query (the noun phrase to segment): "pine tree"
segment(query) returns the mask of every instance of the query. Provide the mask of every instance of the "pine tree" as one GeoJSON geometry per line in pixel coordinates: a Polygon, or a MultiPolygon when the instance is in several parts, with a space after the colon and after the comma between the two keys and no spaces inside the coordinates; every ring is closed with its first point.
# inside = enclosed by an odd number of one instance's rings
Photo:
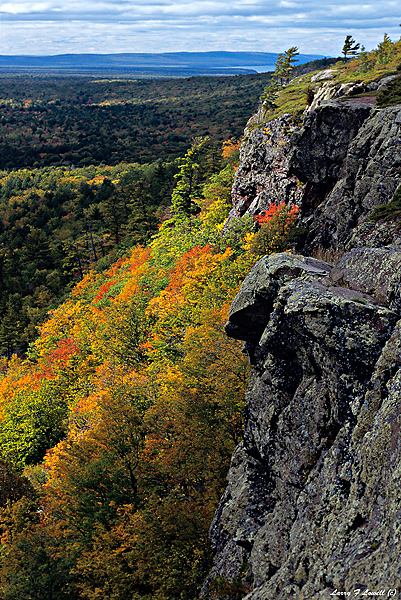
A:
{"type": "Polygon", "coordinates": [[[385,33],[383,40],[378,46],[375,52],[376,59],[378,64],[383,65],[388,63],[391,58],[392,52],[393,54],[393,49],[394,45],[391,39],[387,33],[385,33]]]}
{"type": "Polygon", "coordinates": [[[295,46],[290,48],[284,52],[284,59],[282,67],[286,81],[290,79],[291,72],[293,71],[296,62],[299,60],[295,58],[299,54],[298,47],[295,46]]]}
{"type": "Polygon", "coordinates": [[[277,58],[277,60],[275,64],[275,70],[273,74],[273,75],[276,79],[276,81],[278,85],[282,85],[284,74],[283,66],[285,58],[283,53],[280,53],[277,58]]]}
{"type": "Polygon", "coordinates": [[[179,172],[175,176],[177,182],[172,194],[172,213],[176,216],[189,217],[200,212],[200,208],[196,202],[201,196],[201,182],[199,177],[200,165],[200,159],[202,154],[202,150],[209,138],[197,138],[187,152],[184,158],[179,161],[179,172]]]}
{"type": "Polygon", "coordinates": [[[299,55],[298,49],[299,48],[295,46],[290,48],[283,53],[280,53],[275,64],[275,70],[273,75],[276,79],[277,84],[282,85],[288,81],[291,73],[294,68],[294,63],[297,62],[296,56],[299,55]]]}
{"type": "Polygon", "coordinates": [[[277,98],[278,94],[278,87],[275,82],[271,81],[269,85],[265,87],[264,91],[260,97],[260,104],[259,115],[261,116],[262,111],[264,113],[275,110],[277,108],[277,104],[275,102],[277,98]]]}
{"type": "Polygon", "coordinates": [[[347,35],[343,46],[342,52],[344,56],[344,61],[346,60],[347,56],[354,56],[356,55],[359,48],[360,48],[360,44],[355,41],[352,37],[351,35],[347,35]]]}

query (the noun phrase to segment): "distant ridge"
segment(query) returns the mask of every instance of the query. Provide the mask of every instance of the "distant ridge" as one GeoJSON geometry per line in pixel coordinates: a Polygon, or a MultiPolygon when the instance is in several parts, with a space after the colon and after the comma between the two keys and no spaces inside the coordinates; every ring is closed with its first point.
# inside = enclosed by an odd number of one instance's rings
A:
{"type": "MultiPolygon", "coordinates": [[[[203,75],[230,75],[263,72],[273,70],[278,53],[209,51],[205,52],[138,53],[102,54],[66,54],[50,56],[12,55],[0,55],[0,72],[6,72],[64,74],[72,73],[79,74],[114,74],[123,76],[129,74],[147,76],[180,76],[203,75]]],[[[298,58],[300,64],[321,58],[321,55],[312,55],[300,54],[298,58]]]]}

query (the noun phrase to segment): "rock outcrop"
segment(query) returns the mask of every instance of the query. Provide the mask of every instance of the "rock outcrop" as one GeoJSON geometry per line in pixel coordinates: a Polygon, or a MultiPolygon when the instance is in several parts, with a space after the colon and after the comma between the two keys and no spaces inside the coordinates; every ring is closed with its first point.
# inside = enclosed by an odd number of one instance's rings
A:
{"type": "Polygon", "coordinates": [[[358,86],[347,84],[335,86],[330,82],[320,89],[313,103],[305,112],[302,124],[287,114],[258,128],[256,119],[250,119],[240,155],[241,161],[233,188],[233,208],[230,219],[247,213],[256,214],[267,208],[269,204],[283,201],[299,205],[301,209],[301,224],[309,232],[302,252],[308,254],[318,248],[346,250],[359,245],[371,246],[401,242],[397,226],[380,232],[367,220],[376,206],[390,202],[401,182],[401,106],[379,109],[373,106],[371,97],[354,98],[345,94],[360,91],[358,86]]]}
{"type": "Polygon", "coordinates": [[[291,151],[293,147],[292,134],[299,129],[299,125],[295,125],[290,115],[285,115],[269,123],[265,127],[247,130],[247,142],[241,146],[241,161],[236,176],[232,191],[233,207],[230,218],[241,216],[246,213],[256,214],[271,203],[278,202],[283,200],[287,203],[299,204],[302,197],[302,186],[297,176],[289,174],[289,160],[291,151]]]}
{"type": "Polygon", "coordinates": [[[226,334],[244,341],[244,350],[252,366],[246,398],[244,439],[233,455],[227,486],[209,533],[216,553],[214,566],[203,591],[216,576],[232,581],[241,577],[247,600],[323,600],[333,596],[380,595],[389,597],[401,593],[401,256],[401,220],[373,222],[368,219],[377,205],[390,203],[401,181],[401,105],[378,110],[364,94],[388,82],[335,85],[333,69],[321,75],[322,84],[300,122],[287,114],[260,127],[256,117],[248,122],[233,190],[233,209],[229,218],[259,213],[275,202],[298,204],[305,235],[301,255],[278,254],[262,258],[248,275],[232,304],[226,334]],[[317,248],[322,256],[325,249],[343,256],[335,266],[309,256],[317,248]]]}
{"type": "Polygon", "coordinates": [[[244,440],[233,456],[228,486],[211,528],[211,539],[216,551],[215,565],[211,576],[236,577],[246,561],[249,570],[243,583],[250,589],[246,600],[298,600],[325,599],[357,590],[374,592],[399,590],[401,582],[401,263],[401,246],[379,248],[357,248],[348,253],[334,266],[316,259],[288,254],[279,254],[262,258],[247,277],[232,305],[227,330],[228,334],[244,341],[252,367],[247,395],[244,440]]]}
{"type": "MultiPolygon", "coordinates": [[[[320,165],[323,160],[319,151],[313,151],[313,147],[322,148],[327,136],[320,134],[320,142],[316,132],[315,140],[310,132],[316,128],[317,116],[309,116],[299,137],[291,164],[293,170],[306,184],[305,194],[302,201],[304,225],[308,227],[309,233],[306,251],[318,246],[347,249],[355,245],[351,240],[359,235],[359,231],[376,206],[390,202],[401,180],[401,106],[384,109],[374,109],[364,106],[360,106],[358,101],[349,100],[345,106],[339,108],[338,103],[324,103],[317,111],[318,115],[333,110],[332,105],[336,105],[339,113],[345,111],[343,126],[346,127],[347,117],[352,126],[347,149],[347,141],[341,134],[338,138],[340,143],[332,141],[334,158],[330,156],[327,150],[323,151],[323,157],[329,156],[329,164],[325,171],[320,165]],[[310,165],[305,161],[304,156],[311,156],[310,165]],[[299,159],[299,144],[302,148],[302,160],[299,159]],[[357,127],[358,120],[362,125],[357,127]]],[[[364,245],[374,245],[376,241],[373,236],[372,240],[364,239],[364,245]]],[[[329,137],[333,136],[337,139],[338,132],[334,131],[329,137]]]]}

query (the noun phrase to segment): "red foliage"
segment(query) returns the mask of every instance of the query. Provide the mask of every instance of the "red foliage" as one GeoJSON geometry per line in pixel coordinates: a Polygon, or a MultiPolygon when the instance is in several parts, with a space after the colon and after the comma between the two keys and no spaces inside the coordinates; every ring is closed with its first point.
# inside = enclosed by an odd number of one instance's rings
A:
{"type": "Polygon", "coordinates": [[[55,376],[57,370],[65,365],[70,358],[70,357],[79,352],[79,347],[73,338],[63,338],[58,343],[56,347],[50,351],[46,359],[47,364],[43,371],[43,374],[37,379],[41,379],[44,377],[51,378],[55,376]]]}
{"type": "Polygon", "coordinates": [[[268,209],[264,211],[259,215],[254,216],[255,221],[259,224],[267,223],[271,221],[273,217],[286,213],[286,216],[291,222],[294,216],[298,215],[300,209],[297,205],[293,205],[290,207],[287,206],[283,200],[278,205],[274,204],[271,204],[268,209]]]}
{"type": "Polygon", "coordinates": [[[110,288],[110,287],[116,283],[115,279],[107,282],[101,286],[100,285],[99,291],[95,298],[94,299],[94,303],[95,303],[102,299],[103,297],[107,292],[110,288]]]}

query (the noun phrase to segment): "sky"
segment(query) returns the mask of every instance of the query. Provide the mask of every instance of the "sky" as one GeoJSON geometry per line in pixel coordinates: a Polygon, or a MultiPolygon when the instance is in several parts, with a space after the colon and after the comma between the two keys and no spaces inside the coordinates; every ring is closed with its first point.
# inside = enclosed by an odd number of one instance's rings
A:
{"type": "Polygon", "coordinates": [[[280,52],[294,45],[303,53],[336,56],[340,55],[345,36],[350,34],[368,50],[373,49],[383,38],[385,31],[394,42],[401,37],[401,0],[284,0],[63,0],[0,0],[0,55],[49,55],[71,53],[167,52],[182,51],[198,52],[214,50],[280,52]]]}

